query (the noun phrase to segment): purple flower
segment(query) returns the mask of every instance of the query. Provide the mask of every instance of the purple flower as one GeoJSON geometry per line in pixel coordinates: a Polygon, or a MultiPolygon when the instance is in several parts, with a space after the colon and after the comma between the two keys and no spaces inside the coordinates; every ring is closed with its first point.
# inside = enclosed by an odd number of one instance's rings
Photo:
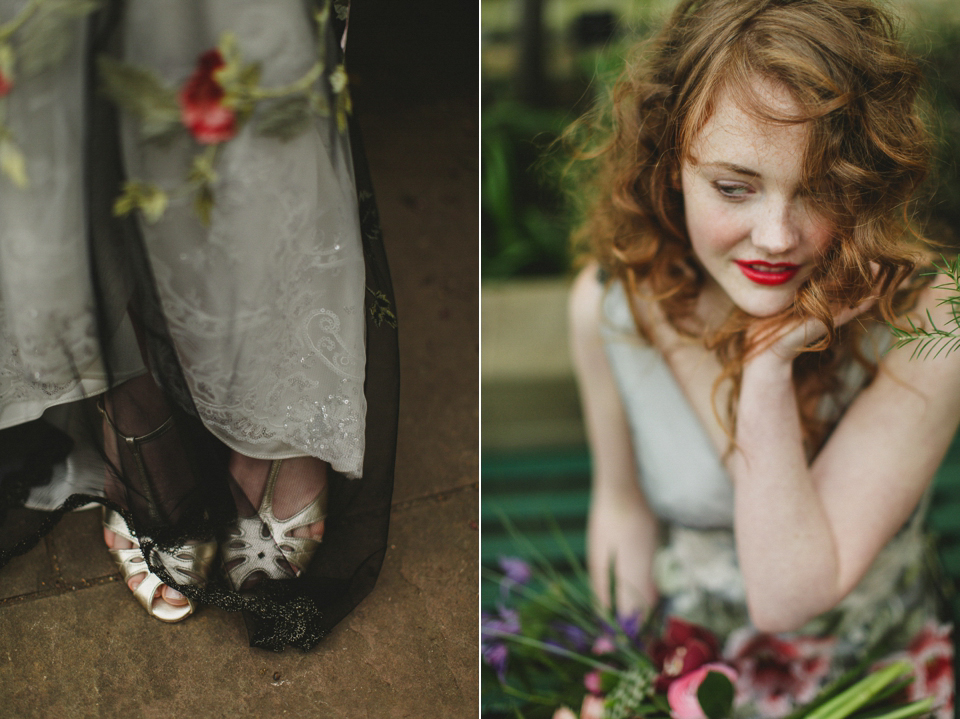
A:
{"type": "Polygon", "coordinates": [[[625,634],[634,642],[636,642],[643,624],[641,612],[635,612],[632,614],[618,616],[618,623],[625,634]]]}
{"type": "Polygon", "coordinates": [[[509,656],[509,652],[506,645],[500,642],[485,645],[482,649],[482,658],[496,673],[498,678],[501,683],[505,683],[509,656]]]}
{"type": "Polygon", "coordinates": [[[590,633],[573,624],[562,622],[553,622],[550,627],[559,634],[566,648],[571,649],[579,653],[583,653],[591,646],[593,639],[590,633]]]}
{"type": "Polygon", "coordinates": [[[499,634],[519,634],[521,630],[518,611],[501,608],[498,614],[484,614],[481,618],[481,636],[482,640],[497,640],[499,634]]]}
{"type": "Polygon", "coordinates": [[[488,614],[484,613],[481,617],[481,652],[484,662],[493,668],[501,682],[505,682],[509,653],[508,647],[502,639],[502,634],[519,634],[521,630],[518,612],[501,607],[498,614],[488,614]]]}
{"type": "Polygon", "coordinates": [[[523,585],[530,581],[532,575],[532,571],[529,565],[521,559],[516,557],[500,557],[499,562],[500,566],[503,571],[506,578],[516,584],[523,585]]]}

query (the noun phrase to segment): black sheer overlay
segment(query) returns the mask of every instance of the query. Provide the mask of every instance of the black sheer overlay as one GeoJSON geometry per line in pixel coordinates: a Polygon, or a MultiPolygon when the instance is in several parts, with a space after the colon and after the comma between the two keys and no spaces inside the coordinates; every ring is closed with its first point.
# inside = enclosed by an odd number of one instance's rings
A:
{"type": "MultiPolygon", "coordinates": [[[[299,577],[264,579],[235,592],[218,561],[204,584],[184,583],[168,569],[164,559],[186,545],[215,539],[222,547],[239,517],[255,516],[258,510],[229,473],[230,450],[202,423],[164,313],[140,220],[133,213],[117,218],[112,207],[127,178],[121,144],[119,109],[102,93],[97,61],[102,54],[117,55],[123,3],[113,1],[88,19],[84,153],[86,227],[100,351],[110,387],[107,393],[72,403],[70,430],[53,425],[46,417],[0,430],[0,566],[31,549],[68,512],[94,502],[121,513],[139,542],[148,567],[165,583],[198,603],[244,613],[252,646],[279,651],[289,645],[305,650],[314,646],[373,589],[385,554],[394,472],[398,402],[398,353],[393,294],[372,187],[356,123],[351,118],[349,128],[366,274],[365,450],[362,477],[349,479],[329,468],[327,472],[328,504],[322,543],[299,577]],[[73,493],[51,512],[25,507],[30,490],[44,486],[78,442],[96,447],[108,466],[105,494],[73,493]],[[126,312],[132,320],[148,374],[122,382],[113,373],[111,340],[126,312]],[[139,457],[109,433],[144,437],[173,418],[169,429],[140,447],[139,457]]],[[[310,487],[281,475],[277,491],[309,496],[310,487]]]]}

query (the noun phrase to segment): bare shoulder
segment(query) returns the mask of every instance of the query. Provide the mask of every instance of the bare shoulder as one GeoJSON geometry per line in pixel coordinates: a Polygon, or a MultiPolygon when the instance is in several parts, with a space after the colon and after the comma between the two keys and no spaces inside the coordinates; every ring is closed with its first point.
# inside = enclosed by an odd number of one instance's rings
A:
{"type": "MultiPolygon", "coordinates": [[[[938,393],[946,392],[960,398],[960,351],[946,351],[957,344],[946,339],[934,345],[927,345],[932,351],[919,351],[924,340],[922,336],[887,352],[880,365],[892,371],[894,375],[908,381],[919,389],[935,388],[938,393]]],[[[930,285],[921,291],[915,307],[905,315],[916,327],[928,332],[937,329],[960,334],[960,328],[954,315],[952,299],[959,299],[950,287],[952,283],[949,277],[940,274],[930,285]]]]}
{"type": "Polygon", "coordinates": [[[599,337],[599,329],[602,305],[604,294],[604,287],[598,278],[598,264],[592,261],[577,274],[572,286],[568,304],[568,313],[571,336],[574,341],[581,341],[593,337],[599,337]]]}

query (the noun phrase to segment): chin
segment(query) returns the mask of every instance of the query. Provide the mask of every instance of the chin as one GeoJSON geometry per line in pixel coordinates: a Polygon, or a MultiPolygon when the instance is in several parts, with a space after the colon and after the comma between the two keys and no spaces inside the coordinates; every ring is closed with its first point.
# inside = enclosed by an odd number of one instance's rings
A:
{"type": "Polygon", "coordinates": [[[770,293],[766,296],[742,296],[733,298],[735,305],[748,315],[759,318],[765,318],[774,316],[791,306],[795,296],[794,291],[787,294],[779,292],[777,297],[770,293]]]}

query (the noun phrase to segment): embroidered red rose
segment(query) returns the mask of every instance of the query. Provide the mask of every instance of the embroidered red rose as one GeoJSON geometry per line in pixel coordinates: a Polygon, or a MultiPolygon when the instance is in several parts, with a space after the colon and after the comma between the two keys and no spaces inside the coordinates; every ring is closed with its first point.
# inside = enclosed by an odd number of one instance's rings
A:
{"type": "Polygon", "coordinates": [[[650,648],[650,654],[660,672],[655,684],[657,691],[664,692],[675,679],[721,657],[718,639],[706,629],[671,616],[662,639],[654,641],[650,648]]]}
{"type": "Polygon", "coordinates": [[[202,54],[198,60],[197,67],[180,92],[179,99],[182,120],[197,141],[204,144],[217,144],[230,139],[236,134],[236,116],[233,110],[223,104],[225,93],[224,89],[216,79],[214,75],[216,71],[224,66],[225,62],[219,50],[214,48],[202,54]]]}

